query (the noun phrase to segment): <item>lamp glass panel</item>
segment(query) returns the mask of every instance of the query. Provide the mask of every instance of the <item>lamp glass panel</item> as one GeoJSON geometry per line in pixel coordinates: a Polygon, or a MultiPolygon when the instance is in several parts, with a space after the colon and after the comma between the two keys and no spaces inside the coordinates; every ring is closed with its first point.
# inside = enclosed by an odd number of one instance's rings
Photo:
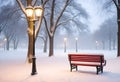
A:
{"type": "Polygon", "coordinates": [[[42,8],[35,8],[35,13],[37,17],[40,17],[42,14],[42,8]]]}
{"type": "Polygon", "coordinates": [[[31,8],[26,8],[26,13],[28,17],[32,17],[33,15],[33,9],[31,8]]]}

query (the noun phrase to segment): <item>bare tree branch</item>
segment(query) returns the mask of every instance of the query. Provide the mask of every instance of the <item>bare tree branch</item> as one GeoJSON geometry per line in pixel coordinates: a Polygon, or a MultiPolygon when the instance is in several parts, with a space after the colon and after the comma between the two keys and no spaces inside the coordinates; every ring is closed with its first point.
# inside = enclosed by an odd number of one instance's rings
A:
{"type": "Polygon", "coordinates": [[[79,12],[78,14],[69,19],[58,24],[57,23],[57,27],[68,22],[72,20],[80,14],[79,12]]]}
{"type": "Polygon", "coordinates": [[[42,2],[43,9],[45,5],[49,0],[45,0],[43,3],[43,0],[41,0],[42,2]]]}
{"type": "Polygon", "coordinates": [[[120,5],[119,7],[120,4],[118,2],[118,5],[116,0],[112,0],[117,8],[120,10],[120,5]]]}
{"type": "Polygon", "coordinates": [[[22,10],[26,17],[27,19],[27,15],[25,9],[25,8],[20,0],[16,0],[18,4],[19,5],[21,10],[22,10]]]}
{"type": "Polygon", "coordinates": [[[35,5],[38,0],[33,0],[32,5],[35,6],[35,5]]]}
{"type": "Polygon", "coordinates": [[[50,33],[48,29],[47,21],[44,15],[43,19],[44,18],[45,27],[49,36],[50,36],[50,33]]]}
{"type": "Polygon", "coordinates": [[[0,26],[0,34],[2,30],[5,29],[6,25],[9,23],[9,19],[13,17],[16,13],[17,12],[21,9],[16,8],[12,10],[10,10],[10,11],[6,16],[7,20],[4,21],[6,22],[1,23],[0,26]]]}
{"type": "Polygon", "coordinates": [[[41,26],[44,13],[44,7],[48,0],[46,0],[43,2],[42,9],[43,9],[42,16],[38,19],[38,23],[36,27],[35,34],[35,38],[36,38],[39,32],[41,26]]]}
{"type": "Polygon", "coordinates": [[[52,3],[51,11],[50,20],[50,26],[52,29],[52,27],[54,23],[54,12],[55,4],[55,0],[53,0],[52,3]]]}
{"type": "Polygon", "coordinates": [[[58,27],[56,27],[60,19],[64,12],[66,8],[69,4],[69,1],[71,0],[66,0],[66,2],[62,10],[57,19],[55,23],[54,31],[55,33],[55,29],[58,27]]]}

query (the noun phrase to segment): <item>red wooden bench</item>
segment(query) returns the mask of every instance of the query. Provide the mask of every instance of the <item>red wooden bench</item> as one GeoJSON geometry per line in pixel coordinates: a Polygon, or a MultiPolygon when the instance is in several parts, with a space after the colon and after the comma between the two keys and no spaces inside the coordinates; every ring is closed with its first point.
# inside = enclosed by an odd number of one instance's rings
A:
{"type": "Polygon", "coordinates": [[[101,70],[101,73],[103,73],[103,66],[107,65],[106,64],[106,60],[104,60],[104,55],[98,54],[68,54],[68,56],[70,64],[70,71],[72,72],[73,69],[76,69],[76,72],[78,70],[77,66],[89,66],[96,67],[97,71],[96,73],[98,74],[101,70]]]}

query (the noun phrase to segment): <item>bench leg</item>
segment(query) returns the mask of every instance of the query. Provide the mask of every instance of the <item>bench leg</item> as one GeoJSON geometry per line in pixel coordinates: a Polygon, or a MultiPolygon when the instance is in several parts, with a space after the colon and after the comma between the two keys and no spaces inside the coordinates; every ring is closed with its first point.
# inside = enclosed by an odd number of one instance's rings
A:
{"type": "Polygon", "coordinates": [[[78,69],[77,64],[76,66],[76,72],[78,69]]]}
{"type": "Polygon", "coordinates": [[[74,65],[73,66],[71,63],[70,68],[71,73],[73,68],[74,70],[74,65]]]}
{"type": "Polygon", "coordinates": [[[101,73],[103,73],[103,65],[101,68],[101,73]]]}
{"type": "Polygon", "coordinates": [[[103,73],[103,66],[99,67],[100,66],[96,66],[97,71],[97,75],[101,70],[101,73],[103,73]]]}
{"type": "Polygon", "coordinates": [[[99,66],[96,66],[97,71],[96,74],[98,74],[101,70],[99,66]]]}
{"type": "Polygon", "coordinates": [[[95,73],[98,74],[98,65],[96,68],[97,72],[95,73]]]}
{"type": "Polygon", "coordinates": [[[72,65],[71,63],[70,68],[71,66],[70,70],[72,73],[72,69],[76,69],[76,72],[78,70],[77,65],[72,65]]]}
{"type": "Polygon", "coordinates": [[[72,73],[72,63],[70,66],[70,70],[72,73]]]}

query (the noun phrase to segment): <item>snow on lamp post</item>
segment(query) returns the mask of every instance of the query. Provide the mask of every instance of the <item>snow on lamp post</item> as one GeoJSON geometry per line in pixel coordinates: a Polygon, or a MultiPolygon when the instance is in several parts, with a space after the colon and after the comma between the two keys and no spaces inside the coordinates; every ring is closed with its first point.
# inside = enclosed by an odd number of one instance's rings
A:
{"type": "Polygon", "coordinates": [[[35,17],[39,17],[37,18],[41,17],[43,9],[42,11],[42,8],[39,6],[34,7],[30,6],[27,6],[26,8],[26,12],[27,16],[30,20],[29,21],[33,23],[29,26],[32,26],[33,30],[32,28],[33,42],[33,49],[32,53],[33,51],[32,64],[32,71],[31,75],[33,75],[37,74],[36,67],[36,63],[35,50],[35,21],[36,21],[35,17]]]}

